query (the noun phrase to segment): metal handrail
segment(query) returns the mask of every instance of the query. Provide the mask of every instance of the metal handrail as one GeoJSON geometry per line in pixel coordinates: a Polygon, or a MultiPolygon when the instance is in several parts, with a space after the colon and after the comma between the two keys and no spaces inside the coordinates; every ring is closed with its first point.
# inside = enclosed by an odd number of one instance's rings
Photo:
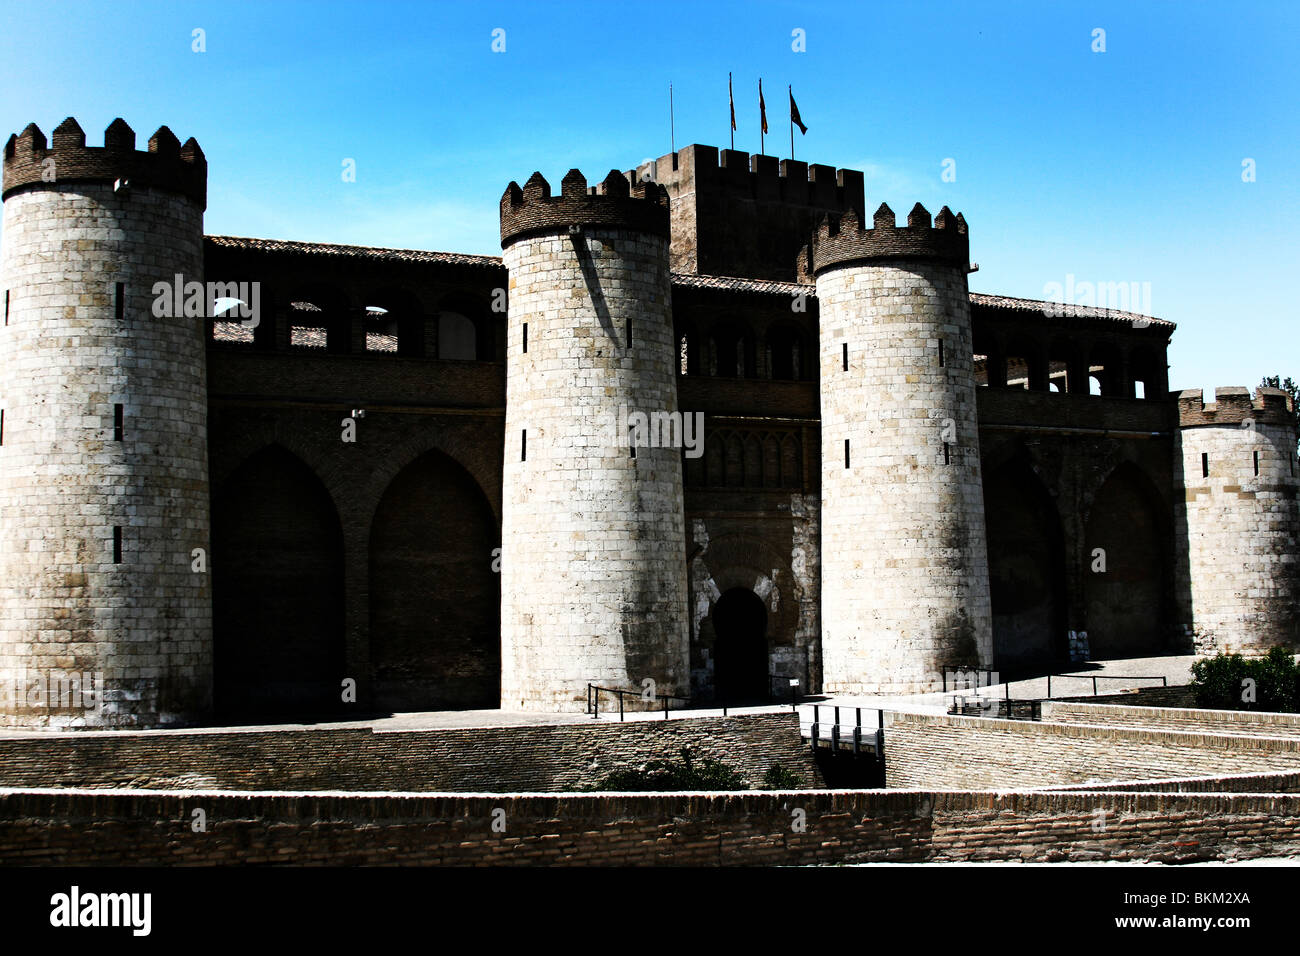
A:
{"type": "MultiPolygon", "coordinates": [[[[615,688],[609,688],[587,683],[587,707],[586,712],[591,714],[594,719],[599,719],[599,697],[601,692],[612,694],[617,697],[619,705],[619,722],[625,721],[625,711],[623,701],[624,696],[629,696],[643,700],[641,692],[631,691],[615,688]]],[[[664,720],[668,719],[670,699],[689,703],[691,699],[687,697],[661,694],[656,693],[653,698],[656,702],[662,698],[664,705],[664,720]]]]}
{"type": "Polygon", "coordinates": [[[1049,673],[1047,677],[1047,700],[1053,699],[1051,691],[1051,680],[1053,676],[1060,678],[1092,680],[1093,696],[1098,696],[1097,689],[1097,680],[1108,680],[1161,680],[1163,688],[1168,686],[1167,676],[1147,675],[1085,675],[1063,674],[1053,675],[1049,673]]]}
{"type": "MultiPolygon", "coordinates": [[[[863,737],[862,707],[854,707],[855,722],[852,726],[853,742],[853,751],[855,755],[860,755],[863,737]]],[[[883,709],[876,709],[877,717],[877,727],[874,733],[875,739],[875,755],[878,760],[883,758],[884,730],[883,709]]],[[[810,735],[812,750],[817,751],[821,725],[820,710],[823,705],[814,704],[810,735]]],[[[833,722],[831,726],[831,746],[833,751],[838,751],[840,738],[840,705],[830,705],[833,711],[833,722]]]]}

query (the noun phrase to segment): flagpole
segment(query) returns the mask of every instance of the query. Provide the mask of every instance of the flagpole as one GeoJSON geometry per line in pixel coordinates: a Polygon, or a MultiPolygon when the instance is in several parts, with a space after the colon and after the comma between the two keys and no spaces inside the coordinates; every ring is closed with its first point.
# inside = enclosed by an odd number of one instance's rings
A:
{"type": "Polygon", "coordinates": [[[734,151],[734,134],[735,130],[734,113],[734,96],[732,92],[732,74],[729,70],[729,98],[731,118],[729,121],[731,145],[731,150],[734,151]]]}
{"type": "MultiPolygon", "coordinates": [[[[789,121],[790,133],[791,161],[793,162],[795,157],[794,157],[793,118],[793,112],[791,109],[789,121]]],[[[788,87],[788,93],[791,103],[793,103],[792,92],[792,85],[788,87]]]]}
{"type": "Polygon", "coordinates": [[[764,122],[763,111],[763,102],[761,84],[761,76],[759,79],[760,105],[760,154],[765,154],[765,141],[763,129],[764,122]]]}

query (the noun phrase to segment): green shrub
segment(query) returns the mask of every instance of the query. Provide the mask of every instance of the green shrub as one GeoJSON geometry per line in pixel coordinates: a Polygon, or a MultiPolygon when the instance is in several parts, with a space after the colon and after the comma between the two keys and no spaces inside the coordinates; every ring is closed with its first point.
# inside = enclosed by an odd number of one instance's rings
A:
{"type": "Polygon", "coordinates": [[[781,765],[774,763],[767,770],[764,777],[762,789],[771,790],[779,790],[798,789],[801,782],[798,776],[781,765]]]}
{"type": "Polygon", "coordinates": [[[737,771],[718,761],[707,759],[697,761],[693,758],[689,747],[682,747],[680,760],[653,760],[638,768],[617,770],[608,774],[591,789],[595,791],[719,791],[748,789],[748,785],[737,771]]]}
{"type": "Polygon", "coordinates": [[[1196,661],[1192,667],[1193,678],[1191,684],[1195,688],[1197,705],[1203,708],[1281,712],[1300,712],[1300,668],[1288,651],[1282,648],[1272,648],[1264,658],[1246,658],[1238,654],[1216,656],[1196,661]]]}

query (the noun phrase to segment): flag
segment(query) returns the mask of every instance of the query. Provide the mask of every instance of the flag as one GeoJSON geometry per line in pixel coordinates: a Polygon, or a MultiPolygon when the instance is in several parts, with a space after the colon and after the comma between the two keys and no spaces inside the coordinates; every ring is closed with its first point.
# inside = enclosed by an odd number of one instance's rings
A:
{"type": "Polygon", "coordinates": [[[760,107],[761,121],[761,130],[764,134],[769,132],[766,117],[765,104],[762,91],[761,78],[759,80],[760,107]]]}
{"type": "Polygon", "coordinates": [[[731,120],[731,130],[734,131],[737,129],[735,117],[734,98],[732,91],[732,79],[730,71],[729,74],[729,96],[731,120]]]}
{"type": "Polygon", "coordinates": [[[789,96],[790,102],[790,118],[793,123],[799,127],[802,135],[806,135],[807,128],[801,119],[798,108],[791,91],[789,96]]]}

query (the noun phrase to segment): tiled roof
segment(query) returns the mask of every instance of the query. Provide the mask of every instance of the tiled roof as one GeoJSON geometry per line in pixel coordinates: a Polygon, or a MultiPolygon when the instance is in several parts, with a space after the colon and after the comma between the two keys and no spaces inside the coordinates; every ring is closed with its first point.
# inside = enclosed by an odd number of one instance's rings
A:
{"type": "Polygon", "coordinates": [[[1068,304],[1044,300],[1037,300],[977,293],[970,293],[971,304],[1001,309],[1006,309],[1043,314],[1049,307],[1055,314],[1067,317],[1111,319],[1128,323],[1138,322],[1147,325],[1166,327],[1171,329],[1176,326],[1173,322],[1141,314],[1111,309],[1068,304]]]}
{"type": "Polygon", "coordinates": [[[700,288],[730,291],[741,291],[790,296],[801,292],[815,299],[815,286],[789,282],[722,276],[700,275],[685,273],[673,273],[672,278],[674,285],[690,288],[700,288]]]}
{"type": "Polygon", "coordinates": [[[428,263],[477,266],[491,268],[502,268],[501,257],[471,255],[455,253],[373,247],[242,237],[209,235],[205,237],[207,242],[219,248],[235,250],[304,255],[329,256],[416,263],[428,263]]]}
{"type": "MultiPolygon", "coordinates": [[[[246,251],[382,260],[422,264],[466,265],[494,269],[502,268],[502,257],[472,255],[453,253],[226,236],[205,236],[206,241],[219,248],[246,251]]],[[[1044,314],[1050,309],[1053,315],[1082,318],[1103,319],[1174,329],[1176,325],[1170,321],[1124,311],[997,295],[970,293],[971,305],[1033,313],[1044,314]]],[[[802,292],[815,300],[815,286],[805,284],[749,278],[672,273],[673,284],[680,287],[756,293],[788,297],[802,292]]]]}

